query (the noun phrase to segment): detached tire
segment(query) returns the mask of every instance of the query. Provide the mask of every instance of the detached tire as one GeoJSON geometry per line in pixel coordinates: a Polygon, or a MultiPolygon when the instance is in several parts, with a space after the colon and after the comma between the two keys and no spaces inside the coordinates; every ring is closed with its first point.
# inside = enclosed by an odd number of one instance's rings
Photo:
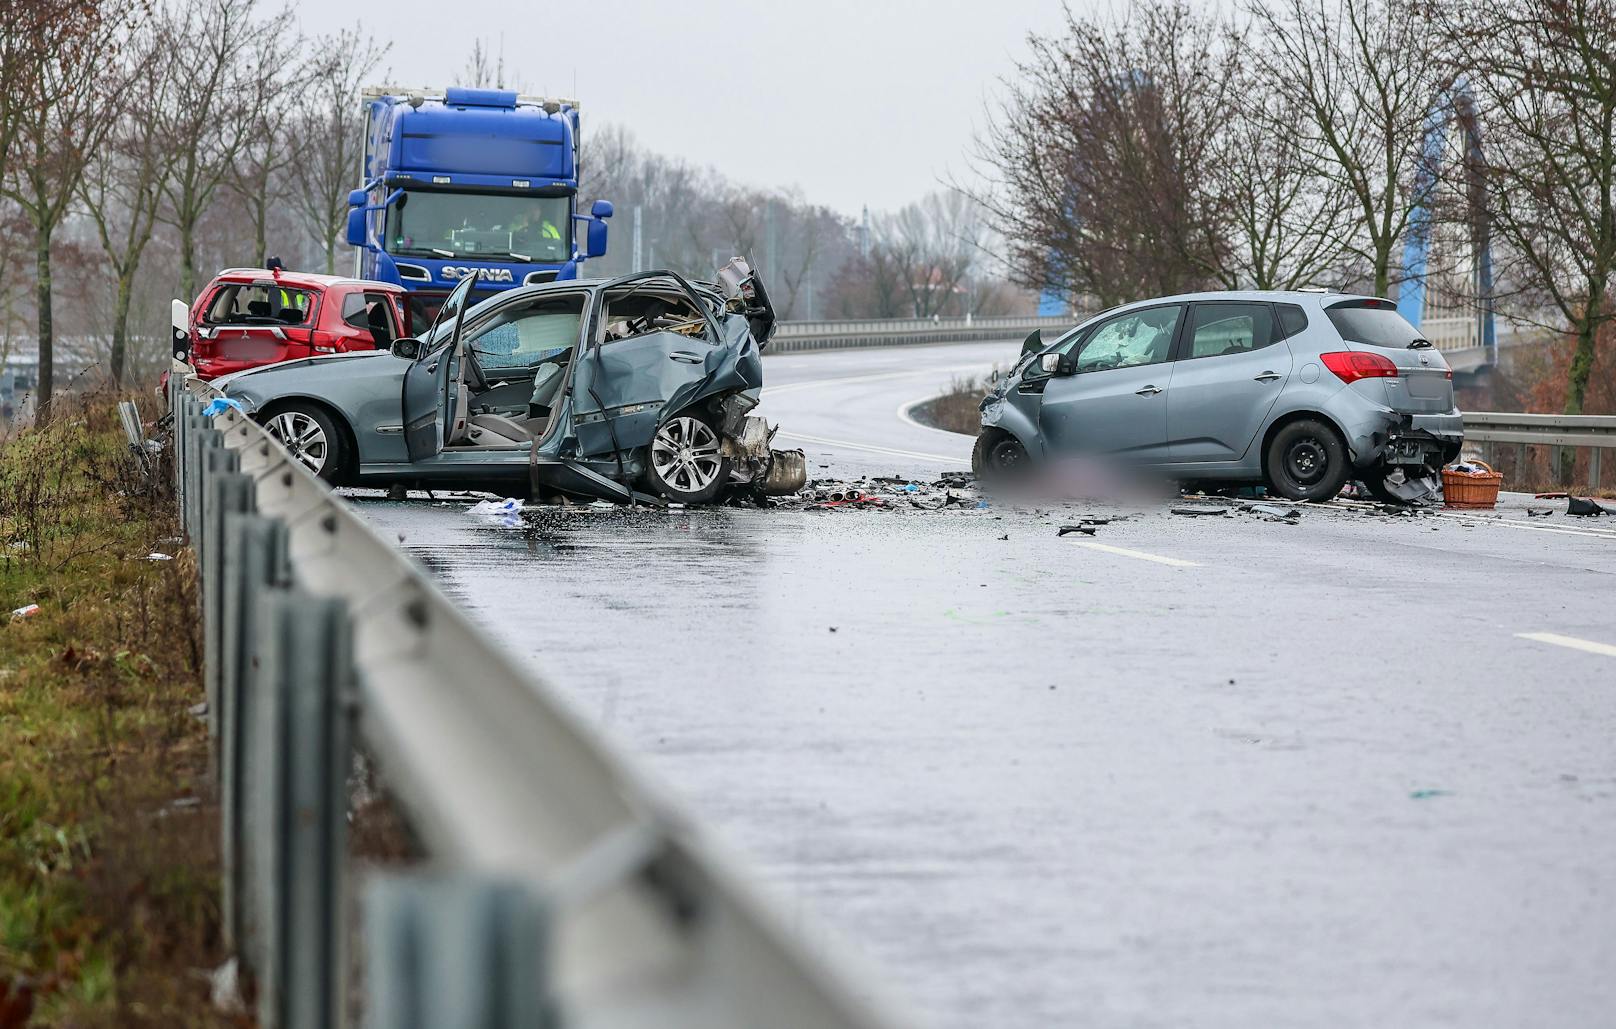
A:
{"type": "Polygon", "coordinates": [[[731,461],[721,451],[719,433],[709,421],[697,415],[686,413],[670,419],[659,427],[647,449],[644,476],[648,491],[671,502],[689,505],[705,504],[716,498],[730,479],[731,461]]]}
{"type": "Polygon", "coordinates": [[[1346,446],[1331,426],[1314,419],[1303,419],[1286,425],[1271,439],[1266,454],[1265,469],[1269,487],[1286,499],[1301,501],[1322,501],[1335,497],[1349,473],[1346,446]]]}
{"type": "Polygon", "coordinates": [[[1025,448],[1018,439],[1004,432],[984,432],[978,436],[973,449],[972,470],[978,480],[989,483],[1013,481],[1026,473],[1029,462],[1029,457],[1025,448]]]}
{"type": "Polygon", "coordinates": [[[346,435],[328,411],[318,405],[300,402],[293,402],[274,407],[263,418],[264,429],[285,447],[290,455],[323,480],[334,485],[341,483],[349,458],[346,435]]]}

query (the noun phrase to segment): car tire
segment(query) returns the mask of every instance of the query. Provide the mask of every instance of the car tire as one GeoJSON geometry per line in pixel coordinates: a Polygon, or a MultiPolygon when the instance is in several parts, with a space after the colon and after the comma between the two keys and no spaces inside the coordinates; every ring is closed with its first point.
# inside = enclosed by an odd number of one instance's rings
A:
{"type": "Polygon", "coordinates": [[[1371,496],[1382,503],[1403,506],[1421,506],[1435,502],[1440,495],[1441,483],[1441,471],[1427,466],[1420,467],[1416,474],[1410,474],[1410,469],[1404,466],[1385,466],[1368,470],[1361,480],[1371,496]]]}
{"type": "Polygon", "coordinates": [[[1026,473],[1029,456],[1023,444],[1012,435],[1002,432],[984,432],[978,436],[973,448],[972,461],[972,470],[977,479],[986,482],[1002,482],[1012,480],[1026,473]]]}
{"type": "Polygon", "coordinates": [[[1266,451],[1265,472],[1269,488],[1284,498],[1297,501],[1323,501],[1335,497],[1347,477],[1349,463],[1346,447],[1332,427],[1318,420],[1302,419],[1285,425],[1274,435],[1266,451]]]}
{"type": "Polygon", "coordinates": [[[346,436],[329,411],[316,404],[293,402],[277,406],[262,416],[262,423],[266,431],[286,448],[291,456],[323,480],[332,484],[340,483],[349,458],[346,436]]]}
{"type": "Polygon", "coordinates": [[[731,460],[721,452],[720,432],[704,417],[688,412],[669,419],[658,427],[651,443],[646,448],[644,477],[648,492],[674,503],[689,505],[705,504],[715,499],[730,480],[731,460]]]}

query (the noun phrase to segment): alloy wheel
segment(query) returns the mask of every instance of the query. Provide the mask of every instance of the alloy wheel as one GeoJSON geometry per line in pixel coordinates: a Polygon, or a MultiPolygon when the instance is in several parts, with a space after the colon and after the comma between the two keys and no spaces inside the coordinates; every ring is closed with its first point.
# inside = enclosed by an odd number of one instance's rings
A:
{"type": "Polygon", "coordinates": [[[707,489],[719,475],[723,462],[717,435],[711,427],[698,419],[686,416],[672,419],[659,429],[650,446],[650,457],[658,478],[683,493],[696,494],[707,489]]]}
{"type": "Polygon", "coordinates": [[[283,445],[292,457],[304,464],[311,471],[317,474],[323,469],[328,456],[329,444],[324,430],[314,418],[302,411],[287,411],[273,416],[265,426],[267,432],[283,445]]]}

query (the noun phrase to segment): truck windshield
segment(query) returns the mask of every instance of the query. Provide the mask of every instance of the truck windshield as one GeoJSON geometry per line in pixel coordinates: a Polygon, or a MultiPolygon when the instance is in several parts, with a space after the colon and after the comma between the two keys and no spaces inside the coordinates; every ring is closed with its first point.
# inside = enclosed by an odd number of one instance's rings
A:
{"type": "Polygon", "coordinates": [[[570,198],[418,191],[408,191],[389,209],[387,237],[390,253],[532,262],[560,262],[570,259],[570,198]]]}

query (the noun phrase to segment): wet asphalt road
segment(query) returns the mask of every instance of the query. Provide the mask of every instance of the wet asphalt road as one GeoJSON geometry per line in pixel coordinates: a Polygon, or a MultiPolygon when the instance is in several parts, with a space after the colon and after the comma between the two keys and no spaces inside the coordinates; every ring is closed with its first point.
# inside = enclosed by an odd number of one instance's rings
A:
{"type": "MultiPolygon", "coordinates": [[[[1527,632],[1616,645],[1616,535],[1561,516],[1528,521],[1515,503],[1502,518],[1378,518],[1356,510],[1309,511],[1296,526],[1240,517],[1192,520],[1141,505],[1091,538],[1057,537],[1056,528],[1094,505],[1019,510],[571,512],[511,530],[466,517],[464,504],[362,502],[359,508],[411,548],[497,637],[531,660],[567,698],[635,752],[753,862],[814,942],[866,955],[923,1024],[937,1026],[1612,1025],[1616,997],[1616,656],[1522,638],[1527,632]]],[[[970,441],[905,423],[898,412],[965,369],[1014,356],[1009,344],[770,357],[765,410],[809,449],[811,474],[926,474],[964,464],[970,441]]]]}

